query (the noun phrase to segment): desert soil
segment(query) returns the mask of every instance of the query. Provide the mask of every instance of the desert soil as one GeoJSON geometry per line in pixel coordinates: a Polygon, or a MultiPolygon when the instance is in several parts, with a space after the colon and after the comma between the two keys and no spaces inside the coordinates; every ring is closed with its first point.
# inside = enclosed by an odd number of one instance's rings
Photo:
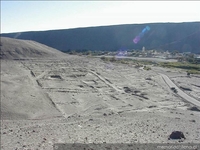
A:
{"type": "Polygon", "coordinates": [[[1,60],[1,150],[26,149],[39,149],[52,150],[55,143],[181,143],[199,143],[200,139],[200,112],[189,110],[193,105],[184,100],[170,89],[158,73],[160,72],[167,75],[179,86],[189,87],[192,91],[184,91],[198,100],[200,99],[200,91],[199,76],[194,76],[188,77],[184,71],[175,69],[172,70],[164,68],[154,67],[148,71],[136,68],[132,65],[104,62],[99,58],[72,56],[67,55],[61,59],[48,58],[23,60],[1,60]],[[186,138],[185,140],[167,140],[170,133],[176,130],[183,131],[186,138]]]}

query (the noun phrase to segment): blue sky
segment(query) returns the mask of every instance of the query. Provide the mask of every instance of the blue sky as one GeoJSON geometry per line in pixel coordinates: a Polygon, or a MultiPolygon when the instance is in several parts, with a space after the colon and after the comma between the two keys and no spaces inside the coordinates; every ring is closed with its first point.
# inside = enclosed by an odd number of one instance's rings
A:
{"type": "Polygon", "coordinates": [[[145,23],[160,22],[183,22],[200,21],[200,1],[133,1],[49,1],[7,1],[1,0],[1,33],[19,32],[28,31],[39,31],[46,30],[63,29],[83,27],[100,26],[110,25],[125,24],[145,23]]]}

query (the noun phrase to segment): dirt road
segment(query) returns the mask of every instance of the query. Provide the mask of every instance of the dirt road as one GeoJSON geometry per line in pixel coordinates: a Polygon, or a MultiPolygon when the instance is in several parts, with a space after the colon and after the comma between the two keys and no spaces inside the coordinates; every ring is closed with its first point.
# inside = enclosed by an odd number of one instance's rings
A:
{"type": "Polygon", "coordinates": [[[200,107],[200,102],[194,98],[188,95],[184,92],[172,82],[168,76],[164,74],[160,73],[159,73],[162,77],[165,82],[166,82],[171,89],[173,87],[177,90],[177,94],[184,99],[193,104],[199,107],[200,107]]]}

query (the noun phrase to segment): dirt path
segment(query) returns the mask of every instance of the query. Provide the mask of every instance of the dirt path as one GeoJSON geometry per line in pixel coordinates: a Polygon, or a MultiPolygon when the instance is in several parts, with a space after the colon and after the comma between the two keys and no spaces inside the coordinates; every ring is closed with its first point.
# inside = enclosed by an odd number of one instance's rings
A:
{"type": "Polygon", "coordinates": [[[174,87],[177,91],[177,94],[184,99],[189,102],[199,107],[200,107],[200,102],[194,98],[190,96],[184,92],[178,87],[177,88],[176,84],[173,83],[167,75],[160,73],[159,73],[162,77],[163,79],[170,88],[174,87]]]}

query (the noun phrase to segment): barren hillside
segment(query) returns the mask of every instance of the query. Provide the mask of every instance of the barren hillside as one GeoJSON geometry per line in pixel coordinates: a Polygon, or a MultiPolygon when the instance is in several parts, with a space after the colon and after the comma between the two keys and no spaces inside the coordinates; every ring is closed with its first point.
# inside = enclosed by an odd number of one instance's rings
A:
{"type": "Polygon", "coordinates": [[[26,59],[41,58],[56,57],[60,57],[64,54],[63,53],[57,50],[40,43],[33,41],[27,40],[23,40],[15,39],[11,38],[1,37],[1,54],[0,58],[3,59],[26,59]]]}

